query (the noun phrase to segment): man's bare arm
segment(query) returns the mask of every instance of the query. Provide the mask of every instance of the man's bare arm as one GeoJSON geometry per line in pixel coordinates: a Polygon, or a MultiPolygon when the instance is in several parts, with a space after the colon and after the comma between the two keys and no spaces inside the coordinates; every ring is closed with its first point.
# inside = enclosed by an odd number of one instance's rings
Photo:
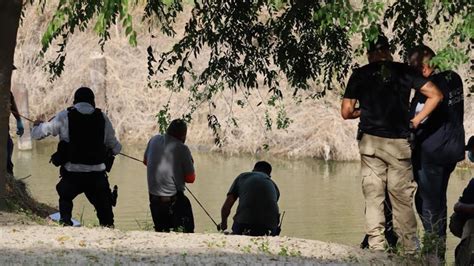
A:
{"type": "Polygon", "coordinates": [[[355,108],[357,101],[356,99],[351,99],[345,98],[342,100],[341,109],[341,115],[345,120],[350,119],[356,119],[360,117],[360,109],[356,108],[355,108]]]}
{"type": "Polygon", "coordinates": [[[420,89],[420,91],[423,95],[427,97],[427,99],[423,108],[411,121],[412,122],[414,127],[417,128],[421,122],[422,121],[432,113],[443,99],[443,95],[441,91],[439,89],[433,82],[429,81],[420,89]]]}
{"type": "Polygon", "coordinates": [[[221,223],[219,228],[217,229],[222,230],[226,230],[227,228],[227,220],[233,205],[237,199],[234,195],[230,194],[228,194],[226,199],[221,209],[221,223]]]}

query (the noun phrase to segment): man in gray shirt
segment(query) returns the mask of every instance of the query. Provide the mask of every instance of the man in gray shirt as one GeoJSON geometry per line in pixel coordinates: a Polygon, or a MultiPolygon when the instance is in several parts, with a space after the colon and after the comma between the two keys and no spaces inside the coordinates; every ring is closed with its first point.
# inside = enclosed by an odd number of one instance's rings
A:
{"type": "Polygon", "coordinates": [[[278,202],[280,195],[278,187],[270,178],[272,168],[269,162],[261,161],[256,163],[252,172],[246,172],[239,175],[234,181],[227,195],[227,197],[222,207],[221,214],[222,219],[219,230],[227,230],[227,219],[230,213],[232,207],[236,200],[239,199],[239,204],[234,219],[232,230],[232,234],[257,236],[270,235],[279,235],[279,213],[278,202]]]}
{"type": "Polygon", "coordinates": [[[185,187],[185,183],[193,183],[195,179],[195,174],[192,155],[189,149],[185,144],[187,132],[187,125],[182,119],[176,119],[171,122],[165,135],[157,135],[151,138],[147,146],[144,156],[144,164],[147,165],[147,174],[150,208],[156,232],[180,231],[189,232],[194,232],[194,223],[191,205],[184,193],[185,187]]]}

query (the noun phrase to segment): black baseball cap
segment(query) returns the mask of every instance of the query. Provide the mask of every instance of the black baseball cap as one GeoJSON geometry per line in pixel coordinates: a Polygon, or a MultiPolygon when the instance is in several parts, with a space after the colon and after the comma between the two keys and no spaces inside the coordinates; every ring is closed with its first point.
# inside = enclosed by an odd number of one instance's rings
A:
{"type": "Polygon", "coordinates": [[[471,136],[468,141],[467,145],[465,146],[465,150],[472,150],[474,147],[474,136],[471,136]]]}
{"type": "Polygon", "coordinates": [[[95,103],[94,99],[95,97],[93,92],[90,88],[86,87],[79,87],[81,88],[77,89],[74,95],[74,104],[82,102],[85,102],[90,104],[95,107],[95,103]]]}
{"type": "Polygon", "coordinates": [[[374,40],[372,40],[369,44],[367,48],[367,53],[369,53],[373,52],[377,50],[382,50],[389,49],[390,47],[389,41],[387,37],[385,35],[381,34],[374,40]]]}

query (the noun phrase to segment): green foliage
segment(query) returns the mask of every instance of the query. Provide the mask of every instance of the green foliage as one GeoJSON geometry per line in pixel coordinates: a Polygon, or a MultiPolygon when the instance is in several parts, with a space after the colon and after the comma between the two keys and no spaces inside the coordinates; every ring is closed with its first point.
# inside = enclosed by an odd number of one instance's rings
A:
{"type": "Polygon", "coordinates": [[[447,47],[442,50],[438,52],[436,56],[430,60],[430,64],[432,64],[442,71],[449,70],[455,68],[455,66],[469,62],[469,56],[466,54],[461,50],[456,49],[453,47],[447,47]]]}
{"type": "MultiPolygon", "coordinates": [[[[395,34],[392,41],[393,47],[400,47],[402,56],[412,47],[422,42],[441,21],[457,24],[450,37],[461,42],[460,46],[473,38],[473,3],[468,0],[451,1],[441,0],[407,1],[398,0],[387,6],[385,1],[362,0],[358,7],[348,0],[336,0],[298,1],[280,0],[234,1],[216,0],[212,1],[195,1],[185,33],[170,51],[161,54],[156,70],[151,75],[161,72],[177,64],[176,72],[170,81],[173,87],[184,88],[186,76],[194,76],[194,84],[201,85],[223,82],[230,88],[243,87],[250,89],[259,87],[258,76],[263,77],[263,84],[273,90],[278,89],[280,72],[288,79],[295,90],[308,88],[308,81],[320,78],[328,89],[335,80],[341,82],[351,67],[353,51],[350,41],[354,35],[361,34],[364,45],[378,35],[380,26],[392,29],[395,34]],[[194,73],[192,60],[202,52],[203,47],[208,47],[211,52],[208,64],[200,73],[194,73]]],[[[129,10],[141,1],[117,0],[91,1],[60,0],[56,10],[42,39],[43,53],[49,48],[53,40],[58,39],[66,46],[68,37],[77,30],[84,31],[95,20],[93,27],[101,39],[101,47],[110,38],[109,31],[112,24],[122,23],[131,45],[137,45],[137,34],[133,27],[133,20],[129,10]]],[[[177,16],[183,11],[183,0],[146,0],[142,20],[150,24],[150,36],[155,27],[170,36],[176,35],[173,26],[177,16]]],[[[57,58],[51,66],[61,66],[61,58],[57,58]]],[[[65,55],[65,49],[60,49],[60,56],[65,55]]],[[[54,73],[59,74],[62,68],[58,67],[54,73]]]]}
{"type": "Polygon", "coordinates": [[[222,142],[221,136],[220,133],[221,125],[218,119],[215,115],[211,114],[209,114],[207,115],[208,125],[211,130],[212,130],[214,137],[214,142],[216,146],[221,147],[223,143],[222,142]]]}
{"type": "Polygon", "coordinates": [[[425,232],[423,239],[421,253],[421,257],[432,256],[444,256],[445,248],[446,250],[445,242],[446,240],[440,237],[435,233],[429,233],[425,232]]]}
{"type": "Polygon", "coordinates": [[[270,254],[272,254],[270,248],[270,243],[268,239],[266,238],[252,238],[251,241],[257,249],[259,251],[263,253],[270,254]]]}
{"type": "MultiPolygon", "coordinates": [[[[150,84],[162,80],[161,74],[173,68],[174,74],[164,82],[171,91],[189,90],[189,105],[182,117],[187,121],[192,121],[192,115],[203,102],[209,103],[208,125],[213,131],[216,145],[222,144],[219,134],[221,125],[211,109],[216,108],[214,99],[219,92],[229,89],[235,92],[241,89],[248,98],[254,89],[259,89],[262,85],[269,89],[268,98],[261,101],[271,107],[278,108],[276,123],[277,129],[287,129],[291,121],[279,103],[283,98],[280,82],[286,79],[294,92],[294,97],[302,90],[309,89],[314,81],[322,84],[323,90],[313,93],[312,99],[322,97],[336,84],[342,85],[353,65],[353,57],[364,53],[368,43],[379,35],[380,31],[392,31],[394,35],[391,44],[394,51],[398,50],[401,56],[405,57],[410,49],[431,37],[431,31],[441,23],[452,24],[452,30],[449,34],[449,46],[445,47],[432,62],[441,69],[453,68],[468,61],[474,33],[474,13],[472,0],[450,1],[446,0],[394,1],[362,0],[357,3],[347,0],[324,0],[302,1],[278,0],[246,0],[242,1],[214,0],[210,1],[192,1],[191,15],[185,27],[185,31],[169,51],[154,51],[151,45],[147,48],[148,58],[148,80],[150,84]],[[204,50],[209,59],[206,65],[196,68],[194,63],[204,50]],[[360,38],[362,42],[360,46],[352,47],[353,38],[360,38]]],[[[169,36],[177,36],[173,27],[178,15],[183,12],[183,4],[191,2],[182,0],[150,0],[142,1],[118,0],[90,1],[60,0],[56,10],[42,38],[42,53],[46,52],[55,39],[59,42],[58,56],[47,64],[53,79],[63,72],[68,37],[76,31],[92,27],[100,38],[99,45],[103,48],[109,37],[110,25],[121,23],[132,47],[137,45],[137,36],[130,11],[132,7],[145,6],[141,22],[147,23],[150,39],[154,38],[156,29],[169,36]]],[[[158,115],[160,130],[170,118],[168,105],[158,115]]],[[[265,127],[271,130],[272,122],[265,111],[265,127]]],[[[237,105],[253,107],[246,101],[238,100],[237,105]]],[[[40,0],[40,5],[44,5],[45,0],[40,0]]]]}
{"type": "Polygon", "coordinates": [[[265,113],[265,126],[266,130],[270,131],[272,130],[272,126],[273,122],[272,119],[271,119],[269,114],[267,110],[265,113]]]}
{"type": "Polygon", "coordinates": [[[278,111],[277,116],[277,128],[280,129],[287,129],[291,123],[293,121],[287,116],[286,109],[285,110],[284,106],[281,106],[278,111]]]}
{"type": "Polygon", "coordinates": [[[170,122],[171,122],[171,116],[169,112],[169,101],[167,104],[163,106],[163,107],[156,116],[159,127],[159,132],[163,135],[166,131],[170,122]]]}
{"type": "Polygon", "coordinates": [[[279,256],[283,256],[288,257],[288,256],[295,257],[300,257],[301,255],[301,251],[296,249],[293,249],[284,245],[281,245],[280,247],[280,251],[278,253],[279,256]]]}
{"type": "MultiPolygon", "coordinates": [[[[392,45],[398,45],[401,49],[400,54],[405,57],[411,48],[422,43],[426,37],[431,37],[430,33],[433,28],[438,26],[441,22],[450,23],[455,23],[459,20],[462,21],[451,34],[450,39],[464,42],[468,36],[469,32],[471,32],[470,38],[473,38],[472,32],[473,30],[472,18],[474,10],[472,1],[466,0],[453,1],[439,0],[411,1],[403,1],[399,0],[389,7],[385,13],[383,23],[386,28],[393,20],[393,27],[394,37],[392,40],[392,45]]],[[[460,49],[467,51],[467,47],[459,45],[460,49]]]]}
{"type": "MultiPolygon", "coordinates": [[[[129,11],[130,7],[137,5],[138,1],[120,0],[91,0],[87,1],[65,0],[60,0],[53,16],[41,40],[42,46],[42,55],[48,50],[54,40],[59,39],[60,50],[56,59],[47,64],[54,78],[62,73],[64,66],[64,59],[66,55],[65,48],[69,37],[78,30],[84,31],[91,26],[100,38],[99,45],[103,48],[106,42],[110,37],[109,31],[112,24],[121,24],[125,30],[125,35],[128,36],[130,45],[137,46],[137,34],[133,26],[133,19],[129,11]]],[[[182,11],[181,1],[169,1],[149,0],[146,5],[143,20],[157,20],[161,26],[162,32],[169,34],[174,33],[169,29],[173,23],[177,13],[182,11]]],[[[45,0],[39,2],[44,8],[45,0]]]]}

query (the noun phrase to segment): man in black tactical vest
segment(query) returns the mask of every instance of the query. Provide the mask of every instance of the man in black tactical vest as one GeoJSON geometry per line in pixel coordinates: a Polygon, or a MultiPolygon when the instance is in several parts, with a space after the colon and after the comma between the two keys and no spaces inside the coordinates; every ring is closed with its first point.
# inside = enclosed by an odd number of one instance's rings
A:
{"type": "Polygon", "coordinates": [[[106,167],[107,155],[117,155],[122,147],[115,137],[115,133],[111,123],[105,113],[95,107],[94,93],[90,88],[82,87],[75,92],[73,106],[59,113],[49,122],[36,121],[32,130],[32,138],[38,140],[51,135],[55,136],[59,135],[58,151],[52,156],[51,161],[55,166],[60,166],[60,175],[61,179],[56,188],[59,195],[60,222],[65,225],[72,225],[71,218],[74,198],[83,192],[95,208],[101,226],[113,227],[114,222],[112,208],[113,201],[106,171],[111,169],[106,167]]]}

